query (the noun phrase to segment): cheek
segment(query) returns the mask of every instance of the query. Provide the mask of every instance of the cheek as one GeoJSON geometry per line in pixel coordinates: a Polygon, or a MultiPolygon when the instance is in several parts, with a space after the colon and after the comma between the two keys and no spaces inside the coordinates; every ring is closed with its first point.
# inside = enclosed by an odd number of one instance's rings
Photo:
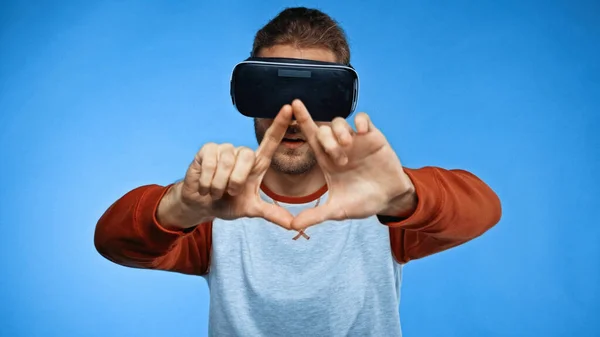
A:
{"type": "Polygon", "coordinates": [[[262,130],[267,130],[271,125],[273,121],[274,120],[268,119],[257,118],[256,121],[256,125],[262,130]]]}
{"type": "Polygon", "coordinates": [[[254,129],[257,136],[258,138],[259,136],[259,141],[262,141],[262,137],[264,137],[264,135],[270,124],[267,120],[255,118],[254,121],[254,129]]]}

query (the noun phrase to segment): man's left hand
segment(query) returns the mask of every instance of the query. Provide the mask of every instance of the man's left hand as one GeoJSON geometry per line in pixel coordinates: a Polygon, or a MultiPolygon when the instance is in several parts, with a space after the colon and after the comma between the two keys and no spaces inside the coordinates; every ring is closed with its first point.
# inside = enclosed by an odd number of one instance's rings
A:
{"type": "Polygon", "coordinates": [[[295,118],[313,151],[328,184],[329,196],[325,203],[317,207],[305,210],[296,216],[292,223],[292,228],[299,230],[330,220],[360,219],[376,215],[393,215],[411,213],[416,206],[415,188],[408,176],[404,171],[400,160],[384,136],[374,125],[366,113],[358,113],[355,118],[356,131],[342,118],[336,118],[330,124],[318,126],[311,117],[304,104],[296,99],[292,105],[295,118]]]}

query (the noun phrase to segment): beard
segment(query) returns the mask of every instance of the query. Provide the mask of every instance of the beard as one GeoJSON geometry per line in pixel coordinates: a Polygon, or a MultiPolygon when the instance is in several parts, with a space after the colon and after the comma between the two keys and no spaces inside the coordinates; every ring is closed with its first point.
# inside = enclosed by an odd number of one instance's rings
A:
{"type": "MultiPolygon", "coordinates": [[[[290,175],[299,175],[307,173],[314,168],[317,164],[315,153],[309,146],[308,150],[304,147],[294,149],[290,148],[278,148],[274,154],[271,163],[271,167],[278,172],[290,175]]],[[[270,124],[265,123],[261,120],[254,118],[254,126],[256,139],[259,145],[263,140],[266,132],[270,124]]],[[[290,125],[288,128],[288,134],[296,134],[300,133],[300,128],[296,125],[290,125]]]]}

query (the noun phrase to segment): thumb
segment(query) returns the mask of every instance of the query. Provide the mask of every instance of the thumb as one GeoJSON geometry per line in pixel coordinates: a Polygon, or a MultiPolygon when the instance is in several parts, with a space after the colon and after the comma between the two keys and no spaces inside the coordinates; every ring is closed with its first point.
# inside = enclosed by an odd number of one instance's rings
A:
{"type": "Polygon", "coordinates": [[[269,221],[286,229],[291,229],[291,225],[294,218],[292,214],[286,209],[280,206],[279,206],[262,201],[260,203],[260,216],[268,221],[269,221]]]}
{"type": "Polygon", "coordinates": [[[291,224],[291,228],[297,230],[305,229],[311,226],[316,225],[328,220],[336,220],[340,217],[337,217],[334,211],[331,206],[327,205],[318,206],[314,208],[307,209],[299,213],[293,220],[291,224]]]}

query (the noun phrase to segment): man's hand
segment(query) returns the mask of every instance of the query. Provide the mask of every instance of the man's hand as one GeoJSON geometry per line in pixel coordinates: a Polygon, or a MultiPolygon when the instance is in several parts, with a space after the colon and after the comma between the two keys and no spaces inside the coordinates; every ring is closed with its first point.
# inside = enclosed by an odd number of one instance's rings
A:
{"type": "Polygon", "coordinates": [[[187,171],[184,180],[174,186],[165,196],[159,205],[157,215],[158,221],[167,226],[178,228],[188,228],[216,218],[227,220],[231,220],[243,217],[260,217],[290,230],[293,217],[285,208],[265,202],[261,199],[259,193],[261,182],[267,170],[270,166],[273,155],[281,142],[292,118],[292,109],[290,105],[286,105],[280,111],[267,131],[263,140],[256,152],[244,147],[235,148],[232,144],[206,144],[199,150],[187,171]]]}
{"type": "Polygon", "coordinates": [[[303,211],[292,221],[292,228],[299,230],[329,220],[360,219],[375,215],[392,209],[399,212],[411,211],[416,206],[413,183],[403,170],[400,160],[383,135],[373,124],[367,114],[359,113],[355,118],[356,132],[343,118],[337,118],[329,125],[318,126],[312,119],[304,104],[296,99],[292,105],[294,115],[315,155],[327,182],[329,190],[329,196],[327,202],[317,207],[303,211]]]}

